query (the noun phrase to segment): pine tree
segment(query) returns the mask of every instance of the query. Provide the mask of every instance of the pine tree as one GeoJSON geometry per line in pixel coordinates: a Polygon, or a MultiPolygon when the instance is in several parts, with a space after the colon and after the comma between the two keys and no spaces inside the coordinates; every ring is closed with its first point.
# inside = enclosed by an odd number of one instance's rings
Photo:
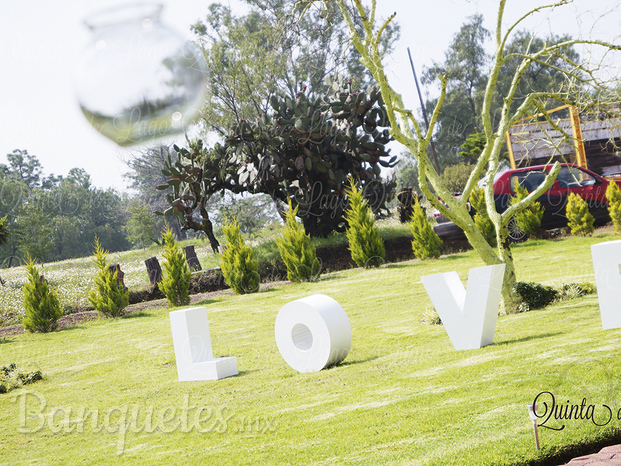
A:
{"type": "Polygon", "coordinates": [[[587,202],[574,192],[569,194],[566,209],[566,216],[568,221],[568,225],[573,235],[578,235],[583,236],[592,234],[594,230],[593,224],[595,219],[589,211],[587,202]]]}
{"type": "Polygon", "coordinates": [[[29,282],[24,285],[24,302],[25,316],[22,322],[22,326],[27,330],[34,332],[49,332],[58,329],[58,319],[62,317],[63,313],[56,295],[49,287],[47,282],[44,277],[40,275],[33,259],[29,258],[26,267],[29,282]]]}
{"type": "Polygon", "coordinates": [[[345,217],[348,225],[346,233],[352,258],[358,266],[371,267],[376,267],[384,264],[385,251],[384,242],[380,235],[373,218],[371,210],[363,197],[362,191],[358,189],[358,184],[350,177],[349,185],[346,189],[346,194],[349,201],[349,206],[346,212],[345,217]]]}
{"type": "Polygon", "coordinates": [[[95,237],[95,250],[93,260],[98,270],[98,272],[94,279],[96,287],[96,290],[91,291],[88,298],[97,311],[109,317],[119,317],[123,315],[129,303],[129,292],[125,286],[119,282],[119,278],[117,272],[110,269],[107,260],[108,252],[101,245],[97,237],[95,237]]]}
{"type": "Polygon", "coordinates": [[[621,189],[615,181],[611,181],[608,186],[606,190],[606,197],[608,200],[608,208],[609,212],[614,228],[615,234],[621,234],[621,189]]]}
{"type": "MultiPolygon", "coordinates": [[[[523,232],[529,235],[537,235],[540,229],[542,217],[543,217],[544,209],[539,202],[534,202],[526,208],[514,215],[518,225],[523,232]]],[[[529,194],[528,190],[521,185],[517,185],[515,189],[516,195],[511,198],[510,205],[513,205],[525,199],[529,194]]]]}
{"type": "Polygon", "coordinates": [[[286,215],[286,222],[282,233],[282,237],[277,238],[276,242],[281,258],[287,268],[287,279],[293,282],[314,280],[318,278],[321,270],[321,265],[316,256],[316,249],[311,243],[310,235],[306,233],[304,228],[296,219],[298,208],[293,208],[291,202],[289,202],[289,209],[286,215]]]}
{"type": "Polygon", "coordinates": [[[221,270],[226,282],[236,294],[241,294],[250,293],[258,291],[260,282],[258,271],[258,264],[254,257],[253,249],[246,245],[240,230],[237,220],[233,219],[225,222],[222,227],[227,243],[221,257],[221,270]]]}
{"type": "Polygon", "coordinates": [[[413,210],[412,216],[408,225],[413,236],[412,247],[415,257],[424,260],[430,258],[437,258],[440,254],[440,248],[443,242],[435,232],[429,222],[422,207],[416,199],[412,206],[413,210]]]}
{"type": "Polygon", "coordinates": [[[167,223],[163,236],[164,248],[163,258],[164,256],[162,279],[158,286],[161,291],[166,295],[169,307],[183,306],[189,304],[190,300],[189,291],[191,272],[189,268],[184,254],[181,248],[179,248],[175,240],[173,232],[167,223]]]}

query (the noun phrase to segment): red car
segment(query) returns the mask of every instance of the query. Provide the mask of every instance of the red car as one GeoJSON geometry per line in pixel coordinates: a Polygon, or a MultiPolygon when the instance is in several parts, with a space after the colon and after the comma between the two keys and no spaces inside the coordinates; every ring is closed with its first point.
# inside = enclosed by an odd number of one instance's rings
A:
{"type": "MultiPolygon", "coordinates": [[[[591,213],[595,218],[595,224],[604,224],[610,221],[608,210],[608,204],[605,193],[610,181],[587,169],[571,164],[561,164],[561,169],[553,185],[541,196],[537,200],[544,208],[544,212],[541,225],[541,229],[552,229],[567,226],[567,219],[565,213],[568,196],[572,191],[587,201],[591,213]]],[[[542,184],[552,165],[541,165],[516,169],[503,172],[497,174],[494,183],[494,195],[497,211],[502,212],[507,209],[511,197],[515,195],[515,187],[519,184],[531,192],[542,184]]],[[[525,235],[519,228],[516,222],[512,220],[509,225],[509,236],[512,241],[519,241],[524,239],[525,235]]],[[[455,232],[445,224],[441,224],[435,231],[440,235],[451,239],[455,238],[455,232]]]]}

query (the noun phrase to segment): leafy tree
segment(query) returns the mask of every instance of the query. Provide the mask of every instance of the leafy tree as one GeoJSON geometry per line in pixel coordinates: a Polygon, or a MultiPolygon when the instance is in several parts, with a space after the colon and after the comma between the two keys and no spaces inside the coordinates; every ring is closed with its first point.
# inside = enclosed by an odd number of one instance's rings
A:
{"type": "Polygon", "coordinates": [[[181,306],[189,304],[190,300],[189,291],[191,272],[188,266],[184,253],[178,246],[171,228],[167,225],[163,235],[164,247],[164,257],[162,281],[158,285],[159,288],[166,296],[169,307],[181,306]]]}
{"type": "MultiPolygon", "coordinates": [[[[539,48],[530,48],[518,54],[506,52],[510,39],[522,22],[536,14],[550,8],[563,6],[566,2],[540,7],[528,12],[505,30],[503,24],[506,0],[500,0],[496,24],[498,28],[495,34],[495,49],[490,62],[487,81],[479,114],[481,131],[485,134],[486,144],[472,171],[461,198],[454,198],[441,181],[427,154],[426,150],[447,97],[449,76],[440,75],[441,92],[436,105],[433,109],[428,130],[424,131],[404,105],[402,97],[390,87],[376,44],[382,34],[384,24],[378,28],[374,22],[376,17],[375,2],[367,9],[360,0],[354,0],[351,9],[345,0],[335,0],[347,23],[352,41],[362,57],[362,61],[370,70],[380,87],[391,125],[391,135],[407,147],[418,159],[420,190],[439,211],[462,229],[475,250],[487,265],[505,263],[505,269],[502,294],[506,310],[514,308],[513,288],[516,282],[511,246],[508,240],[508,222],[520,211],[527,207],[545,192],[554,181],[560,169],[560,164],[554,164],[544,182],[524,199],[500,213],[496,209],[493,194],[493,180],[499,168],[504,142],[504,135],[510,126],[525,115],[540,112],[547,121],[554,124],[543,103],[550,99],[566,104],[579,104],[584,107],[591,103],[592,96],[602,98],[607,83],[598,80],[591,65],[585,62],[576,63],[566,52],[581,44],[599,47],[609,51],[621,50],[618,46],[598,40],[572,39],[555,43],[545,43],[539,48]],[[497,249],[493,249],[476,226],[467,209],[467,200],[483,175],[486,209],[496,231],[497,249]],[[525,72],[534,67],[551,68],[559,77],[554,86],[544,90],[530,90],[516,108],[514,102],[525,72]],[[500,95],[499,76],[507,71],[506,65],[515,58],[517,63],[509,88],[500,95]],[[503,104],[495,110],[493,104],[498,97],[503,104]],[[357,27],[357,22],[362,22],[363,29],[357,27]],[[564,66],[554,66],[557,62],[564,66]]],[[[308,9],[319,2],[311,1],[300,1],[298,6],[308,9]]]]}
{"type": "Polygon", "coordinates": [[[384,263],[385,253],[385,248],[384,243],[375,224],[368,204],[364,198],[362,192],[354,179],[350,177],[346,192],[349,203],[346,213],[347,227],[346,233],[352,258],[359,267],[378,267],[384,263]]]}
{"type": "MultiPolygon", "coordinates": [[[[210,87],[212,95],[204,109],[202,119],[205,129],[225,137],[232,126],[244,120],[254,120],[270,111],[270,99],[275,95],[283,95],[290,99],[295,99],[296,95],[306,87],[311,98],[323,96],[330,91],[330,85],[326,85],[326,78],[340,74],[357,77],[357,86],[365,88],[372,82],[370,73],[360,64],[358,52],[351,47],[343,21],[334,5],[327,4],[322,11],[316,11],[300,19],[291,13],[295,0],[245,0],[250,7],[250,12],[242,17],[233,15],[230,8],[220,4],[212,4],[205,19],[197,22],[192,28],[203,51],[210,71],[210,87]]],[[[389,53],[399,36],[399,27],[391,23],[380,42],[381,54],[389,53]]]]}
{"type": "Polygon", "coordinates": [[[316,256],[315,247],[312,245],[310,235],[306,234],[302,225],[300,225],[296,219],[297,211],[289,202],[289,210],[286,216],[286,222],[282,232],[282,236],[276,239],[276,243],[281,257],[287,269],[287,279],[293,282],[314,280],[318,278],[321,271],[321,265],[316,256]]]}
{"type": "Polygon", "coordinates": [[[471,164],[462,163],[446,167],[442,174],[441,179],[447,189],[453,193],[461,193],[463,190],[469,178],[472,168],[471,164]]]}
{"type": "Polygon", "coordinates": [[[128,209],[131,215],[127,222],[127,229],[129,233],[128,240],[136,244],[140,247],[145,248],[155,237],[155,224],[156,218],[152,211],[151,212],[148,205],[133,203],[128,209]]]}
{"type": "Polygon", "coordinates": [[[40,274],[33,260],[29,259],[26,266],[28,281],[24,286],[24,302],[25,316],[23,319],[22,324],[25,329],[32,332],[48,332],[56,330],[59,327],[57,322],[63,314],[60,304],[56,295],[49,287],[47,282],[44,277],[40,274]]]}

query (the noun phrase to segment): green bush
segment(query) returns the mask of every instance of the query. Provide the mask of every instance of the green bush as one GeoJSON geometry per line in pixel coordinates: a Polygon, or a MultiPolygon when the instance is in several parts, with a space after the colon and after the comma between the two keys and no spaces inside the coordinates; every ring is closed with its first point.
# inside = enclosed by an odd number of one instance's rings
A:
{"type": "Polygon", "coordinates": [[[543,285],[531,282],[517,282],[513,289],[513,293],[518,295],[523,303],[526,307],[522,306],[522,311],[542,308],[556,300],[559,296],[559,292],[551,286],[543,285]]]}
{"type": "Polygon", "coordinates": [[[443,242],[434,231],[426,216],[424,211],[417,199],[414,199],[412,206],[412,216],[408,225],[413,236],[412,247],[415,257],[424,260],[430,258],[437,258],[440,254],[440,248],[443,242]]]}
{"type": "Polygon", "coordinates": [[[63,312],[56,295],[49,287],[47,282],[44,277],[40,274],[32,259],[28,260],[26,267],[29,282],[24,285],[24,301],[25,317],[23,318],[22,325],[26,330],[33,332],[49,332],[58,329],[58,319],[63,316],[63,312]]]}
{"type": "Polygon", "coordinates": [[[258,272],[258,264],[254,257],[253,249],[246,245],[240,230],[238,222],[234,219],[225,222],[222,227],[227,243],[221,256],[221,267],[222,273],[226,282],[236,294],[242,294],[255,292],[259,291],[260,279],[258,272]]]}
{"type": "Polygon", "coordinates": [[[608,200],[608,208],[609,212],[614,228],[615,234],[621,234],[621,189],[615,181],[611,181],[608,186],[606,190],[606,197],[608,200]]]}
{"type": "Polygon", "coordinates": [[[119,317],[123,315],[129,303],[129,292],[126,287],[119,282],[117,272],[110,269],[107,260],[108,252],[101,245],[97,237],[95,239],[95,250],[93,260],[98,270],[97,274],[94,278],[96,289],[90,292],[88,298],[97,311],[109,317],[119,317]]]}
{"type": "Polygon", "coordinates": [[[159,288],[166,296],[169,307],[181,306],[189,304],[190,300],[189,292],[191,273],[186,260],[184,253],[178,246],[175,240],[173,232],[169,225],[166,225],[163,236],[164,248],[163,256],[165,260],[163,263],[162,280],[159,284],[159,288]]]}
{"type": "Polygon", "coordinates": [[[566,216],[568,221],[568,225],[573,235],[578,235],[583,236],[592,234],[594,230],[593,224],[595,219],[589,211],[587,202],[575,193],[571,193],[568,198],[566,209],[566,216]]]}
{"type": "Polygon", "coordinates": [[[485,200],[483,188],[475,188],[471,193],[469,200],[471,207],[475,210],[474,221],[477,228],[482,234],[490,246],[494,247],[497,245],[496,230],[494,225],[488,215],[485,200]]]}
{"type": "Polygon", "coordinates": [[[385,249],[384,242],[376,226],[371,210],[354,180],[350,177],[349,185],[346,189],[346,194],[349,201],[349,205],[346,211],[345,216],[348,225],[346,233],[352,258],[359,267],[378,267],[384,263],[385,253],[385,249]]]}
{"type": "MultiPolygon", "coordinates": [[[[543,218],[544,209],[539,202],[533,202],[533,203],[516,214],[515,217],[518,225],[523,232],[529,235],[536,236],[540,231],[542,216],[543,218]]],[[[511,198],[510,205],[514,205],[527,197],[529,193],[527,189],[520,185],[517,185],[515,189],[516,195],[511,198]]]]}
{"type": "Polygon", "coordinates": [[[447,189],[454,193],[461,193],[463,190],[469,178],[472,171],[472,165],[464,163],[457,164],[446,167],[441,176],[441,179],[447,189]]]}
{"type": "Polygon", "coordinates": [[[311,243],[310,235],[306,233],[304,228],[296,219],[298,208],[293,209],[290,201],[289,203],[289,209],[286,215],[286,221],[285,226],[282,232],[282,236],[276,239],[276,243],[281,257],[287,268],[287,279],[293,282],[314,280],[319,277],[321,270],[321,265],[316,256],[316,252],[315,248],[311,243]]]}
{"type": "Polygon", "coordinates": [[[43,379],[42,371],[34,371],[26,373],[18,371],[17,365],[14,363],[11,364],[0,369],[0,394],[6,393],[23,385],[27,385],[43,379]]]}

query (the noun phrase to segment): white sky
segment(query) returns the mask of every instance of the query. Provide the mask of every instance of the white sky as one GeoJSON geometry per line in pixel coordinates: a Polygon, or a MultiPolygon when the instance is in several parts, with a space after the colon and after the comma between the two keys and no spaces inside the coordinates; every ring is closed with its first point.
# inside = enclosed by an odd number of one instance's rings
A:
{"type": "MultiPolygon", "coordinates": [[[[75,97],[74,74],[75,64],[90,39],[90,32],[83,24],[84,18],[94,11],[124,2],[99,0],[0,0],[0,163],[6,163],[6,155],[16,149],[25,149],[40,160],[46,174],[66,175],[72,167],[83,168],[90,174],[95,185],[125,190],[126,182],[121,175],[128,170],[122,160],[125,151],[94,130],[83,116],[75,97]]],[[[494,32],[498,0],[377,0],[379,14],[385,17],[395,11],[401,28],[401,39],[387,65],[392,86],[403,94],[406,106],[418,112],[418,102],[406,49],[410,47],[419,78],[424,66],[430,66],[433,60],[441,61],[453,36],[468,17],[476,13],[483,13],[488,30],[494,32]]],[[[567,33],[584,37],[590,35],[621,44],[621,10],[618,0],[575,0],[573,4],[539,15],[524,26],[536,30],[539,35],[567,33]]],[[[164,7],[162,19],[170,26],[190,37],[189,25],[205,15],[210,0],[163,0],[164,7]]],[[[511,23],[531,8],[550,3],[543,0],[508,0],[506,22],[511,23]]],[[[238,0],[221,0],[241,12],[238,0]]],[[[613,64],[621,66],[621,53],[613,64]]]]}

